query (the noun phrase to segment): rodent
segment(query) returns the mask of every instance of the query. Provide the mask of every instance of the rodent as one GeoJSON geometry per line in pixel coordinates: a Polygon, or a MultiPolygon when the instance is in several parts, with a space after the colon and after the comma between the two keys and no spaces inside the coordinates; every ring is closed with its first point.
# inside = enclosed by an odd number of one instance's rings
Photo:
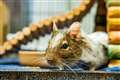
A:
{"type": "Polygon", "coordinates": [[[71,27],[66,31],[59,31],[54,23],[53,27],[53,31],[52,36],[48,44],[48,48],[46,50],[46,57],[47,61],[50,66],[54,66],[60,68],[60,69],[64,69],[64,66],[70,66],[74,65],[80,61],[80,60],[86,62],[84,63],[89,63],[89,70],[95,70],[102,65],[106,64],[108,61],[108,59],[106,55],[107,50],[106,48],[108,44],[108,35],[104,32],[97,32],[90,34],[85,34],[85,33],[81,31],[80,27],[80,23],[79,22],[75,22],[69,26],[71,27]]]}

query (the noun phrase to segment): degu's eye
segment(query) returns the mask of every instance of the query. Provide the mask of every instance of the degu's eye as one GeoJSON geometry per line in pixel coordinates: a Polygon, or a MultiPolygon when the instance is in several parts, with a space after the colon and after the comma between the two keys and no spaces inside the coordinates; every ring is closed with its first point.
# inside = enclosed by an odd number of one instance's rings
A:
{"type": "Polygon", "coordinates": [[[61,47],[63,49],[67,49],[69,45],[67,44],[69,43],[63,43],[61,47]]]}

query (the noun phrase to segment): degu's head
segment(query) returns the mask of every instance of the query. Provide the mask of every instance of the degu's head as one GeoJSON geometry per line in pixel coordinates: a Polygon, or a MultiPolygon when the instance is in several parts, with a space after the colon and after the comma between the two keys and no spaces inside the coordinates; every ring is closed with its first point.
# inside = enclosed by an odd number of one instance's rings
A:
{"type": "Polygon", "coordinates": [[[81,55],[82,51],[80,48],[79,44],[80,46],[80,44],[83,45],[82,43],[83,43],[80,34],[81,36],[80,27],[80,23],[78,22],[74,22],[67,31],[63,32],[65,31],[60,31],[58,30],[56,25],[55,24],[54,22],[52,36],[49,42],[48,47],[46,50],[46,57],[49,65],[58,67],[62,67],[66,65],[71,65],[77,61],[78,61],[81,55]]]}

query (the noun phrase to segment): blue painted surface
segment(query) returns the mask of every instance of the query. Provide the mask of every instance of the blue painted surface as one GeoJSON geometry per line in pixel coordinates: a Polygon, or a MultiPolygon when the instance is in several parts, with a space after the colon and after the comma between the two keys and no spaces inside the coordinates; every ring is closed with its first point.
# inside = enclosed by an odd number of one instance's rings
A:
{"type": "MultiPolygon", "coordinates": [[[[28,71],[26,70],[30,71],[30,70],[34,71],[35,70],[36,71],[40,69],[39,67],[33,67],[35,68],[31,67],[27,67],[19,64],[19,59],[17,58],[1,58],[0,61],[0,70],[3,70],[1,71],[6,70],[12,70],[16,71],[14,70],[23,71],[28,71]]],[[[70,67],[74,70],[84,70],[82,69],[87,70],[88,68],[85,64],[87,63],[80,62],[83,64],[77,64],[73,66],[70,67]],[[83,69],[83,67],[84,67],[84,68],[83,69]]],[[[120,71],[120,67],[114,67],[110,68],[105,68],[101,69],[101,71],[112,72],[119,72],[120,71]]],[[[64,69],[68,70],[70,69],[66,68],[64,69]]],[[[52,68],[51,68],[51,69],[55,70],[52,68]]],[[[50,69],[49,67],[48,70],[50,69]]]]}
{"type": "Polygon", "coordinates": [[[0,61],[0,65],[7,64],[11,64],[9,65],[14,64],[19,64],[19,59],[17,58],[1,58],[0,61]]]}
{"type": "Polygon", "coordinates": [[[114,72],[112,71],[119,72],[120,70],[120,66],[116,67],[108,68],[101,69],[104,71],[109,72],[114,72]]]}

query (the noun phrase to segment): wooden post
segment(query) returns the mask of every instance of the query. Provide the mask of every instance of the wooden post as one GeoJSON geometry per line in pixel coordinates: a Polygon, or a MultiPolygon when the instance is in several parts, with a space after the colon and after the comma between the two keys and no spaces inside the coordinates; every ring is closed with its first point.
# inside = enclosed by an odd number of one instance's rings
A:
{"type": "Polygon", "coordinates": [[[9,31],[8,25],[9,23],[9,14],[8,10],[6,6],[2,1],[3,0],[0,0],[0,45],[4,45],[3,44],[6,38],[6,36],[9,31]]]}
{"type": "Polygon", "coordinates": [[[96,22],[95,27],[95,31],[106,31],[106,8],[104,0],[96,0],[98,1],[98,5],[96,17],[95,22],[96,22]]]}

